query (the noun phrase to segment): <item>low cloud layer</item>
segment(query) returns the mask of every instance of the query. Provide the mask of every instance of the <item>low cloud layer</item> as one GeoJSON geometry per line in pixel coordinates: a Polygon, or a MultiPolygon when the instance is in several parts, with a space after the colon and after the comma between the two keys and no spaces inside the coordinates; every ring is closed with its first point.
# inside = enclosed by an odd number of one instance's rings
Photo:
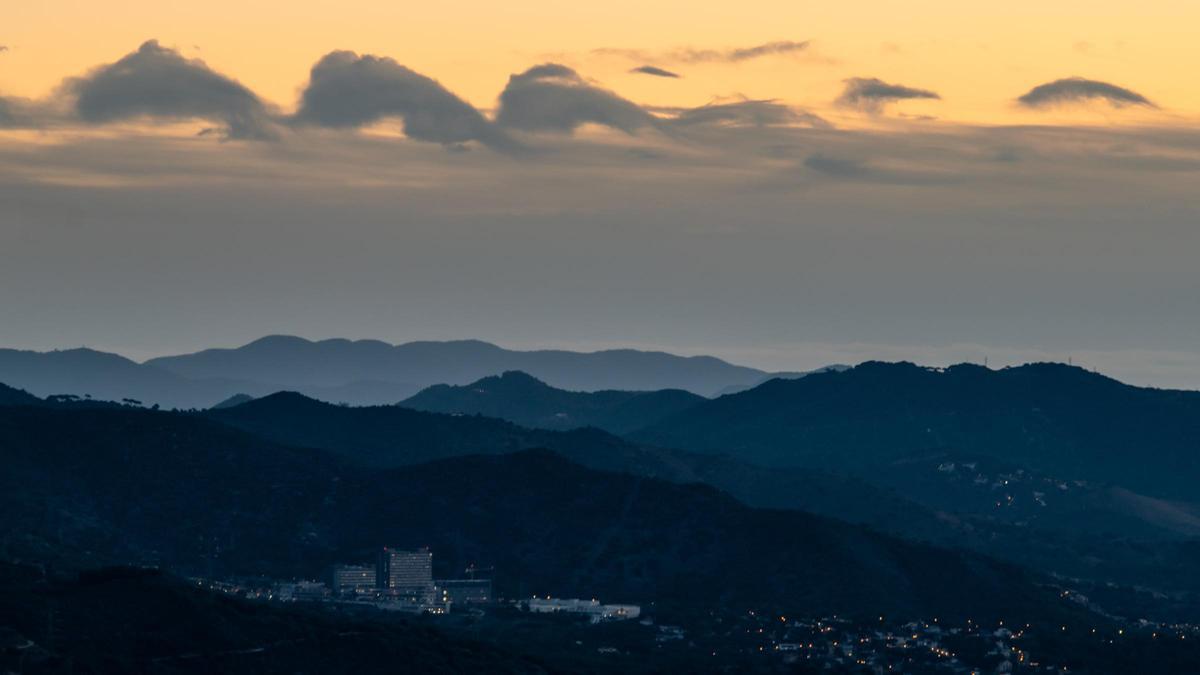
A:
{"type": "Polygon", "coordinates": [[[832,128],[828,121],[813,113],[793,108],[777,101],[767,100],[740,100],[740,101],[712,103],[704,106],[674,111],[676,116],[671,120],[674,125],[681,126],[712,124],[727,126],[805,126],[813,128],[832,128]]]}
{"type": "Polygon", "coordinates": [[[1134,91],[1105,82],[1075,77],[1057,80],[1037,86],[1017,99],[1021,105],[1032,108],[1040,108],[1064,104],[1094,101],[1104,101],[1114,106],[1138,105],[1149,107],[1156,107],[1149,99],[1134,91]]]}
{"type": "Polygon", "coordinates": [[[87,123],[98,124],[144,117],[173,120],[200,118],[223,125],[222,132],[232,139],[267,139],[276,137],[270,117],[262,101],[249,89],[232,79],[214,71],[200,60],[186,59],[176,51],[162,46],[150,39],[134,51],[114,63],[99,67],[82,77],[69,80],[64,88],[73,101],[74,109],[80,119],[87,123]]]}
{"type": "Polygon", "coordinates": [[[677,73],[650,65],[645,65],[632,69],[630,73],[642,74],[666,78],[679,78],[682,76],[677,73]]]}
{"type": "Polygon", "coordinates": [[[917,99],[941,99],[940,95],[933,91],[884,82],[876,78],[851,78],[846,81],[846,86],[842,94],[836,101],[838,105],[874,112],[878,112],[887,104],[902,100],[917,99]]]}
{"type": "Polygon", "coordinates": [[[654,117],[640,106],[610,91],[589,83],[570,68],[559,64],[547,63],[530,68],[522,73],[512,75],[500,96],[500,103],[495,122],[504,127],[525,131],[571,132],[583,124],[594,123],[632,134],[655,123],[654,117]]]}
{"type": "MultiPolygon", "coordinates": [[[[1200,330],[1193,257],[1200,246],[1195,188],[1200,171],[1200,129],[1189,127],[903,125],[903,129],[852,127],[834,131],[794,126],[731,126],[715,123],[689,126],[682,143],[647,133],[623,143],[551,134],[538,139],[538,161],[516,161],[493,151],[449,155],[437,145],[350,133],[290,133],[283,144],[203,143],[157,134],[67,134],[51,143],[34,134],[6,134],[0,149],[0,307],[26,320],[1,322],[8,342],[35,342],[47,335],[85,335],[102,344],[132,344],[145,335],[180,341],[222,330],[264,333],[281,325],[312,334],[400,335],[418,325],[423,337],[485,335],[496,340],[665,340],[683,346],[697,335],[725,339],[714,326],[738,326],[731,345],[801,334],[808,340],[844,345],[866,334],[882,344],[916,344],[930,334],[948,343],[990,340],[999,345],[1029,344],[1080,360],[1080,352],[1152,343],[1156,349],[1197,351],[1186,341],[1200,330]],[[130,242],[154,255],[130,265],[130,242]],[[1064,306],[1072,307],[1071,327],[1061,323],[1064,306]],[[629,146],[658,151],[634,155],[629,146]]],[[[1163,361],[1158,372],[1179,374],[1185,366],[1163,361]]]]}
{"type": "Polygon", "coordinates": [[[312,67],[309,84],[302,93],[300,107],[293,119],[297,124],[336,128],[361,128],[391,117],[402,118],[405,135],[412,139],[451,145],[475,141],[495,146],[507,146],[507,140],[478,110],[449,91],[435,80],[415,72],[390,58],[358,54],[348,51],[336,51],[326,55],[312,67]]]}

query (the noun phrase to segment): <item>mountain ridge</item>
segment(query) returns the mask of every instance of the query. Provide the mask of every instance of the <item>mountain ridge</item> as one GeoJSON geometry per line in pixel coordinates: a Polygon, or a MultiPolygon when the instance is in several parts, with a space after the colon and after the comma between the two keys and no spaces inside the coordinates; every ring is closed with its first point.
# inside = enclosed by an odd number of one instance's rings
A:
{"type": "Polygon", "coordinates": [[[597,594],[691,612],[697,607],[764,605],[864,616],[880,612],[918,616],[995,616],[1081,614],[1059,602],[1024,570],[977,555],[902,541],[864,528],[801,512],[749,508],[714,488],[588,469],[544,449],[504,455],[465,456],[388,470],[355,468],[324,452],[277,445],[194,415],[127,409],[68,410],[0,407],[0,450],[10,471],[0,477],[7,512],[0,543],[26,551],[39,543],[76,564],[86,562],[72,548],[138,565],[150,559],[182,572],[214,566],[225,575],[310,576],[334,562],[361,559],[381,545],[429,545],[437,554],[435,565],[451,571],[479,561],[496,565],[500,591],[520,597],[529,589],[567,597],[597,594]],[[963,595],[974,598],[971,608],[961,606],[963,595]]]}
{"type": "Polygon", "coordinates": [[[196,353],[150,359],[146,363],[187,377],[245,377],[290,386],[335,385],[348,379],[379,379],[428,384],[463,384],[505,371],[521,370],[563,389],[592,391],[606,389],[652,390],[679,387],[705,396],[729,384],[746,383],[764,375],[764,371],[735,365],[711,356],[680,356],[660,351],[614,349],[586,352],[557,349],[513,350],[480,340],[418,341],[393,345],[377,340],[351,340],[339,338],[314,341],[294,336],[273,336],[261,338],[241,347],[208,349],[196,353]],[[340,368],[340,380],[331,379],[334,368],[340,368]],[[296,370],[300,361],[307,371],[296,370]]]}
{"type": "Polygon", "coordinates": [[[85,348],[41,352],[0,348],[0,381],[42,397],[59,394],[89,395],[106,400],[129,398],[179,409],[208,408],[238,393],[259,397],[289,388],[326,401],[365,405],[392,403],[411,397],[425,387],[441,383],[459,385],[510,370],[527,371],[552,385],[573,391],[683,389],[704,396],[728,386],[752,383],[767,375],[763,371],[733,364],[708,356],[679,356],[667,353],[622,349],[587,352],[560,350],[514,351],[478,340],[408,342],[396,346],[377,340],[334,339],[315,341],[293,336],[268,336],[239,347],[210,349],[190,354],[154,358],[140,363],[116,354],[85,348]]]}
{"type": "Polygon", "coordinates": [[[1200,453],[1200,392],[1138,388],[1090,371],[1062,364],[1039,363],[994,370],[967,363],[936,370],[907,363],[868,362],[846,371],[821,373],[797,380],[771,380],[751,390],[711,400],[667,418],[630,436],[635,441],[702,452],[720,452],[765,465],[859,468],[922,452],[952,451],[993,457],[1072,478],[1121,484],[1148,495],[1200,500],[1200,453]],[[1155,462],[1144,462],[1145,452],[1153,447],[1155,462]]]}
{"type": "Polygon", "coordinates": [[[489,376],[461,386],[441,384],[428,387],[397,405],[434,412],[476,414],[503,419],[528,427],[551,429],[565,429],[594,426],[616,434],[631,432],[666,416],[693,406],[706,399],[698,395],[678,389],[669,389],[645,392],[641,391],[603,390],[591,392],[569,391],[553,387],[522,371],[507,371],[497,376],[489,376]]]}

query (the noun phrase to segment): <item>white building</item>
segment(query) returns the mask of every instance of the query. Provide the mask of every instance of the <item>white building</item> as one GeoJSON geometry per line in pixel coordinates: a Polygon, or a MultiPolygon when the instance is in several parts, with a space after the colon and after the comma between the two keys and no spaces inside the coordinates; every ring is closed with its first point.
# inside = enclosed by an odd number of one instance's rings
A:
{"type": "Polygon", "coordinates": [[[596,599],[587,600],[575,598],[565,599],[555,599],[548,597],[543,598],[535,596],[526,602],[527,611],[538,613],[567,613],[584,614],[590,616],[593,622],[608,620],[615,620],[634,619],[640,616],[640,606],[636,605],[610,604],[602,604],[596,599]]]}

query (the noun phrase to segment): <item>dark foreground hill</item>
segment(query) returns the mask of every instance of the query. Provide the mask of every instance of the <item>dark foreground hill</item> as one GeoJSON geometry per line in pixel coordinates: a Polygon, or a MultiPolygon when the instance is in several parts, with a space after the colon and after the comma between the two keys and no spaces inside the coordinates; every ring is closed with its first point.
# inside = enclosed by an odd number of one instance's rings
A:
{"type": "Polygon", "coordinates": [[[13,388],[0,382],[0,405],[38,405],[42,403],[41,399],[21,389],[13,388]]]}
{"type": "Polygon", "coordinates": [[[678,413],[706,400],[702,397],[683,390],[671,389],[647,392],[610,390],[591,392],[569,391],[552,387],[528,374],[517,371],[510,371],[498,376],[490,376],[466,385],[434,385],[401,402],[400,406],[433,412],[472,414],[504,419],[526,427],[553,429],[568,429],[592,426],[617,434],[627,433],[649,425],[667,416],[678,413]]]}
{"type": "Polygon", "coordinates": [[[633,436],[643,442],[704,452],[722,452],[755,463],[780,466],[836,467],[869,474],[897,460],[949,451],[997,460],[1060,477],[1118,485],[1148,496],[1200,501],[1200,393],[1132,387],[1091,372],[1059,364],[1034,364],[995,371],[966,364],[944,369],[928,369],[905,363],[867,363],[846,371],[822,373],[796,380],[773,380],[754,389],[704,403],[662,421],[633,436]]]}
{"type": "Polygon", "coordinates": [[[283,444],[324,448],[355,464],[384,468],[464,455],[512,452],[529,448],[549,448],[585,466],[606,471],[620,471],[682,483],[701,482],[712,485],[753,506],[799,509],[867,525],[902,537],[967,548],[1017,562],[1051,574],[1187,593],[1190,598],[1200,591],[1200,563],[1187,539],[1200,531],[1200,509],[1142,495],[1118,487],[1097,485],[1024,469],[1013,463],[940,449],[926,450],[842,470],[859,470],[858,477],[814,467],[761,467],[729,456],[681,451],[628,442],[596,429],[557,431],[528,429],[493,418],[420,412],[393,406],[358,408],[328,405],[296,394],[283,393],[205,415],[283,444]]]}
{"type": "Polygon", "coordinates": [[[313,577],[332,563],[368,560],[379,546],[431,546],[441,573],[457,573],[471,562],[496,567],[499,590],[513,597],[533,592],[656,604],[663,612],[762,606],[825,614],[1052,618],[1067,610],[1022,570],[972,554],[906,542],[847,524],[797,512],[752,509],[713,489],[589,470],[546,452],[454,459],[404,469],[370,470],[347,466],[325,453],[278,446],[192,416],[144,411],[0,408],[0,450],[6,470],[0,478],[5,516],[0,540],[6,557],[55,558],[59,563],[156,562],[184,572],[313,577]]]}
{"type": "Polygon", "coordinates": [[[191,587],[184,582],[150,570],[115,568],[85,572],[76,579],[46,577],[36,568],[0,562],[0,668],[12,673],[234,673],[389,673],[398,671],[452,673],[544,673],[550,670],[537,661],[468,640],[452,639],[433,629],[402,620],[376,621],[356,620],[294,606],[285,608],[225,597],[191,587]]]}
{"type": "Polygon", "coordinates": [[[392,406],[349,407],[331,405],[293,393],[283,392],[229,408],[207,411],[204,416],[281,444],[325,449],[351,464],[376,468],[393,468],[466,455],[507,453],[534,448],[547,448],[587,467],[600,470],[623,472],[681,483],[702,482],[726,491],[749,505],[811,511],[923,539],[935,539],[946,528],[932,512],[861,481],[819,471],[759,467],[722,456],[684,452],[634,444],[595,428],[560,431],[525,428],[497,418],[433,413],[392,406]]]}

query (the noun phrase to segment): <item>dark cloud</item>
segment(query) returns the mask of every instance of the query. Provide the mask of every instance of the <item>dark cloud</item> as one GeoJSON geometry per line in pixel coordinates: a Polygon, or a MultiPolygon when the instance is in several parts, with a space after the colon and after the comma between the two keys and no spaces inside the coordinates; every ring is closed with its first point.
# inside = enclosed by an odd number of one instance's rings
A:
{"type": "Polygon", "coordinates": [[[827,178],[841,181],[869,183],[888,185],[916,186],[953,185],[968,182],[963,176],[942,170],[925,167],[899,167],[878,166],[866,160],[827,155],[822,153],[815,153],[806,157],[803,162],[803,167],[827,178]]]}
{"type": "Polygon", "coordinates": [[[857,179],[867,177],[872,171],[863,161],[827,156],[819,153],[808,156],[803,162],[804,166],[820,173],[839,178],[852,178],[857,179]]]}
{"type": "Polygon", "coordinates": [[[0,96],[0,129],[31,128],[46,126],[50,123],[58,120],[61,116],[60,112],[43,102],[17,97],[10,97],[0,96]]]}
{"type": "Polygon", "coordinates": [[[851,78],[846,81],[846,86],[842,94],[837,100],[838,105],[872,111],[878,111],[886,104],[900,100],[913,99],[941,99],[940,95],[933,91],[909,87],[897,84],[887,83],[876,78],[851,78]]]}
{"type": "Polygon", "coordinates": [[[1152,102],[1137,92],[1108,83],[1076,77],[1070,77],[1037,86],[1016,100],[1023,106],[1037,108],[1060,104],[1097,100],[1105,101],[1114,106],[1137,105],[1156,107],[1152,102]]]}
{"type": "Polygon", "coordinates": [[[645,65],[633,69],[629,72],[634,73],[643,74],[666,78],[679,78],[682,76],[677,73],[650,65],[645,65]]]}
{"type": "Polygon", "coordinates": [[[544,131],[571,132],[582,124],[593,123],[611,127],[631,134],[656,123],[654,116],[636,104],[612,92],[588,83],[573,70],[560,64],[548,63],[532,67],[523,73],[512,75],[501,95],[496,120],[501,126],[526,131],[544,131]]]}
{"type": "Polygon", "coordinates": [[[677,110],[673,123],[683,126],[706,124],[714,124],[728,126],[792,126],[801,125],[816,128],[832,128],[829,122],[817,115],[803,110],[799,110],[773,100],[741,100],[741,101],[713,103],[695,108],[677,110]]]}
{"type": "Polygon", "coordinates": [[[300,107],[294,118],[295,123],[332,128],[358,128],[392,117],[402,118],[404,132],[409,138],[452,146],[475,140],[493,146],[509,147],[510,143],[478,110],[449,91],[436,81],[409,69],[390,58],[356,54],[350,51],[335,51],[326,55],[313,66],[308,84],[302,93],[300,107]]]}
{"type": "Polygon", "coordinates": [[[175,119],[204,119],[224,124],[223,132],[230,138],[269,139],[275,136],[270,117],[263,103],[253,92],[234,80],[212,70],[203,61],[185,58],[176,51],[159,45],[157,41],[151,40],[116,62],[97,68],[85,76],[67,81],[64,89],[73,98],[75,113],[85,122],[98,124],[145,116],[175,119]]]}

